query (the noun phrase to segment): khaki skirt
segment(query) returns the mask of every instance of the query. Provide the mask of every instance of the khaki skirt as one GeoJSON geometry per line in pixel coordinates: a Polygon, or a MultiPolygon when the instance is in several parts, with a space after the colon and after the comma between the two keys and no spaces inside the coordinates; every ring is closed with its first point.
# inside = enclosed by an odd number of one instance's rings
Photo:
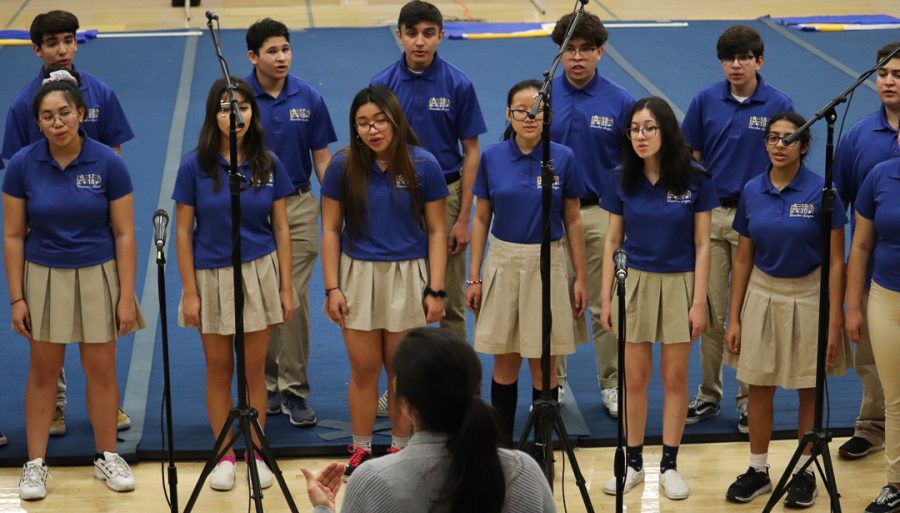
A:
{"type": "MultiPolygon", "coordinates": [[[[115,258],[101,264],[75,269],[52,268],[26,261],[24,271],[24,296],[30,312],[34,340],[56,343],[104,343],[117,339],[116,308],[119,298],[119,284],[115,258]]],[[[135,296],[136,321],[130,332],[143,328],[145,324],[138,302],[135,296]]]]}
{"type": "MultiPolygon", "coordinates": [[[[280,287],[279,270],[276,252],[272,252],[255,260],[243,263],[241,267],[242,271],[244,303],[243,318],[245,333],[260,331],[283,321],[283,312],[280,297],[280,287]]],[[[212,269],[195,269],[195,278],[201,305],[201,332],[222,335],[235,335],[233,266],[212,269]]],[[[178,310],[178,326],[189,327],[183,315],[183,291],[178,310]]]]}
{"type": "MultiPolygon", "coordinates": [[[[626,340],[630,342],[644,342],[683,343],[691,341],[688,314],[693,300],[694,272],[674,273],[658,273],[629,268],[626,283],[625,305],[626,311],[626,340]]],[[[618,297],[614,290],[612,301],[612,320],[614,332],[618,334],[618,297]]]]}
{"type": "MultiPolygon", "coordinates": [[[[490,354],[518,353],[525,358],[540,358],[542,345],[542,316],[540,260],[540,244],[518,244],[503,241],[492,237],[482,272],[482,294],[481,305],[475,321],[474,338],[475,351],[490,354]]],[[[568,271],[568,256],[562,240],[551,243],[551,311],[553,320],[551,335],[551,355],[574,354],[576,343],[587,342],[587,333],[584,318],[573,318],[574,305],[572,291],[575,276],[568,271]]]]}
{"type": "MultiPolygon", "coordinates": [[[[754,267],[750,277],[741,312],[741,355],[726,353],[725,362],[736,369],[737,379],[748,384],[762,386],[778,386],[789,390],[815,387],[816,358],[817,354],[820,271],[815,271],[802,278],[775,278],[754,267]]],[[[850,354],[848,341],[844,337],[836,362],[827,370],[830,375],[843,375],[849,363],[850,354]]]]}
{"type": "Polygon", "coordinates": [[[423,294],[428,281],[428,272],[425,258],[397,261],[375,261],[357,260],[342,252],[340,260],[339,283],[348,308],[349,318],[345,320],[345,328],[363,331],[383,330],[398,333],[427,325],[423,303],[423,294]]]}

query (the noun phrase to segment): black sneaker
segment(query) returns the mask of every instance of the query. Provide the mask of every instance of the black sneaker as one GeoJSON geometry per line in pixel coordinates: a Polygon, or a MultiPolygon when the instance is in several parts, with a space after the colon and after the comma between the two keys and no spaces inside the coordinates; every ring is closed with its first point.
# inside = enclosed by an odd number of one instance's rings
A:
{"type": "Polygon", "coordinates": [[[720,411],[719,404],[707,401],[697,396],[689,405],[685,423],[686,425],[694,424],[702,420],[718,416],[720,411]]]}
{"type": "Polygon", "coordinates": [[[842,459],[853,460],[861,458],[872,452],[879,450],[883,448],[883,444],[877,446],[865,439],[854,435],[839,447],[839,455],[842,459]]]}
{"type": "Polygon", "coordinates": [[[342,479],[345,483],[349,479],[354,471],[365,462],[372,458],[372,453],[360,447],[351,444],[348,448],[351,456],[347,464],[346,464],[342,479]]]}
{"type": "Polygon", "coordinates": [[[900,490],[891,485],[887,485],[881,489],[875,500],[866,507],[865,513],[895,513],[900,512],[900,490]]]}
{"type": "Polygon", "coordinates": [[[792,508],[808,508],[814,504],[817,493],[816,480],[814,474],[806,470],[795,475],[789,487],[786,498],[784,502],[785,507],[792,508]]]}
{"type": "Polygon", "coordinates": [[[308,405],[303,397],[295,396],[289,394],[285,394],[284,401],[281,406],[281,412],[288,416],[292,425],[303,427],[307,427],[314,426],[317,422],[316,412],[308,405]]]}
{"type": "Polygon", "coordinates": [[[5,446],[8,442],[6,435],[1,432],[0,433],[0,447],[5,446]]]}
{"type": "Polygon", "coordinates": [[[726,493],[726,499],[731,502],[746,503],[761,495],[771,491],[772,486],[767,469],[762,471],[749,467],[747,471],[743,474],[738,476],[735,482],[730,485],[726,493]]]}
{"type": "Polygon", "coordinates": [[[267,391],[267,405],[266,409],[268,414],[275,414],[281,412],[283,399],[281,393],[278,391],[267,391]]]}
{"type": "Polygon", "coordinates": [[[746,412],[740,412],[739,417],[739,421],[737,426],[738,430],[741,434],[749,434],[749,425],[748,416],[746,412]]]}

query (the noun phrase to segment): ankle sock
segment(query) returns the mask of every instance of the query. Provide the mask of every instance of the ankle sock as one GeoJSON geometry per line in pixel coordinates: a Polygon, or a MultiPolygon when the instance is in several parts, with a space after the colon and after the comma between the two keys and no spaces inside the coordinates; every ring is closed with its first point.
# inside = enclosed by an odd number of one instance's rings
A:
{"type": "Polygon", "coordinates": [[[372,451],[372,435],[364,436],[352,435],[352,443],[356,446],[365,450],[368,452],[372,451]]]}
{"type": "MultiPolygon", "coordinates": [[[[539,389],[532,387],[532,402],[536,401],[536,400],[540,399],[542,391],[539,389]]],[[[551,388],[551,395],[554,400],[558,401],[559,395],[559,386],[551,388]]]]}
{"type": "Polygon", "coordinates": [[[236,464],[236,459],[234,455],[235,454],[229,454],[220,458],[219,462],[227,461],[233,463],[231,464],[236,464]]]}
{"type": "MultiPolygon", "coordinates": [[[[799,470],[807,461],[811,459],[811,455],[802,454],[797,462],[797,463],[792,472],[792,474],[796,474],[799,470]]],[[[806,468],[806,472],[812,473],[812,465],[806,468]]]]}
{"type": "Polygon", "coordinates": [[[675,446],[670,446],[663,444],[662,456],[660,463],[660,472],[661,474],[669,470],[677,470],[677,456],[679,447],[675,446]]]}
{"type": "Polygon", "coordinates": [[[626,461],[627,465],[637,471],[640,471],[643,467],[643,457],[642,453],[643,449],[643,444],[638,446],[633,447],[629,446],[626,447],[626,461]]]}
{"type": "Polygon", "coordinates": [[[767,459],[768,453],[756,454],[751,453],[750,458],[750,467],[759,472],[766,472],[768,468],[767,459]]]}
{"type": "Polygon", "coordinates": [[[407,447],[408,443],[409,443],[410,437],[402,437],[392,436],[392,441],[391,448],[401,450],[407,447]]]}

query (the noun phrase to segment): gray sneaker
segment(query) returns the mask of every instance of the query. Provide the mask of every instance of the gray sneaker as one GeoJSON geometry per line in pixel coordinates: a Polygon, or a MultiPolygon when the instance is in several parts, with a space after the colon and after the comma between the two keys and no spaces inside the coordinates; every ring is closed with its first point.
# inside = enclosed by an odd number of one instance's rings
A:
{"type": "Polygon", "coordinates": [[[282,413],[289,416],[290,424],[301,427],[307,427],[314,426],[317,422],[316,412],[308,405],[303,397],[289,395],[285,395],[281,408],[282,413]]]}
{"type": "Polygon", "coordinates": [[[378,400],[376,416],[379,417],[389,417],[388,393],[386,389],[385,392],[380,396],[378,400]]]}

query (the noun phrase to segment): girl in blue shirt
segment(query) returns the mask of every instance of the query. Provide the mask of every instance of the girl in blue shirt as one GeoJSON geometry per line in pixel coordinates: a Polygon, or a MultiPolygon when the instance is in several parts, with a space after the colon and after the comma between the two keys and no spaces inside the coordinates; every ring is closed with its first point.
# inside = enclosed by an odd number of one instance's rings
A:
{"type": "MultiPolygon", "coordinates": [[[[512,440],[517,400],[517,383],[523,357],[528,360],[534,400],[541,395],[542,379],[540,356],[542,351],[540,253],[543,234],[542,225],[541,148],[543,111],[539,110],[535,119],[527,118],[542,84],[535,80],[526,80],[513,85],[507,96],[507,126],[503,141],[484,149],[473,191],[477,201],[472,230],[469,279],[467,283],[467,306],[476,316],[473,341],[476,351],[493,354],[494,366],[491,389],[491,402],[499,414],[506,444],[512,440]],[[484,258],[489,228],[492,235],[488,255],[484,258]]],[[[556,356],[574,353],[576,342],[587,341],[582,316],[587,304],[584,234],[581,222],[579,198],[584,195],[584,188],[578,175],[573,152],[564,146],[552,142],[550,153],[555,173],[551,217],[551,305],[553,315],[550,368],[555,369],[556,356]],[[574,280],[570,277],[566,260],[571,257],[574,280]],[[568,239],[570,254],[565,250],[563,235],[568,239]]],[[[550,378],[551,393],[558,398],[557,374],[552,372],[550,378]]]]}
{"type": "MultiPolygon", "coordinates": [[[[232,405],[234,311],[230,194],[228,169],[230,156],[228,96],[224,77],[213,84],[208,95],[204,120],[196,150],[187,155],[181,163],[172,196],[176,203],[177,254],[183,289],[178,322],[183,327],[193,326],[199,329],[206,362],[206,405],[212,430],[215,435],[224,425],[232,405]]],[[[277,158],[265,148],[255,97],[249,85],[237,78],[231,78],[237,89],[235,94],[245,125],[237,134],[239,172],[241,176],[241,254],[244,295],[244,329],[245,363],[249,404],[258,411],[260,425],[265,426],[267,400],[264,367],[271,327],[290,319],[296,301],[291,282],[291,250],[285,198],[294,188],[277,158]]],[[[218,463],[208,479],[214,490],[230,490],[234,485],[235,455],[230,451],[218,463]]],[[[272,486],[274,476],[256,453],[261,488],[272,486]]]]}
{"type": "MultiPolygon", "coordinates": [[[[624,488],[626,492],[644,479],[642,452],[647,411],[647,390],[652,373],[652,345],[655,340],[662,343],[661,372],[664,390],[663,437],[660,483],[667,498],[686,499],[690,491],[677,470],[677,455],[684,427],[688,402],[688,364],[692,342],[705,330],[707,318],[707,289],[709,276],[711,211],[718,203],[709,175],[694,165],[671,107],[657,96],[637,100],[631,112],[622,151],[622,171],[614,175],[619,180],[602,199],[601,207],[611,212],[604,254],[601,306],[601,317],[605,330],[614,331],[612,301],[614,265],[612,254],[623,245],[628,257],[629,272],[627,284],[625,365],[627,392],[627,468],[624,488]]],[[[605,484],[604,492],[615,495],[616,483],[614,477],[605,484]]]]}
{"type": "Polygon", "coordinates": [[[119,395],[116,377],[116,339],[143,326],[135,295],[135,251],[132,184],[125,165],[112,149],[86,137],[79,127],[86,113],[85,102],[74,78],[66,72],[60,72],[39,87],[33,101],[33,118],[44,137],[16,153],[10,161],[3,183],[5,258],[14,330],[28,340],[31,355],[25,405],[29,461],[25,464],[19,490],[20,498],[28,500],[42,499],[46,494],[47,467],[44,463],[50,427],[55,411],[56,381],[62,367],[67,343],[78,343],[87,384],[88,408],[96,445],[95,475],[116,491],[134,490],[134,479],[128,466],[115,452],[119,395]]]}
{"type": "Polygon", "coordinates": [[[863,182],[854,202],[856,223],[847,270],[847,333],[852,340],[860,344],[864,339],[864,331],[869,330],[871,344],[885,396],[885,454],[887,461],[887,483],[865,511],[875,513],[900,511],[900,375],[897,371],[897,363],[900,359],[900,345],[896,336],[900,329],[900,271],[897,266],[900,261],[900,206],[896,200],[900,195],[900,158],[895,158],[877,165],[863,182]],[[869,262],[872,266],[872,279],[868,295],[867,316],[863,316],[862,306],[869,262]]]}
{"type": "MultiPolygon", "coordinates": [[[[805,123],[801,116],[790,111],[772,115],[766,127],[765,144],[771,164],[768,171],[750,180],[744,187],[733,224],[740,236],[732,274],[730,307],[725,345],[732,354],[725,357],[737,370],[737,379],[749,385],[750,467],[727,489],[726,498],[733,502],[747,502],[771,490],[767,461],[767,450],[771,438],[773,417],[772,402],[776,387],[799,390],[798,437],[812,429],[814,420],[815,382],[822,242],[820,232],[823,179],[801,163],[809,148],[810,133],[806,131],[793,144],[785,145],[783,139],[805,123]]],[[[830,318],[827,359],[829,365],[837,361],[841,350],[843,318],[843,227],[847,218],[837,197],[831,219],[830,294],[830,318]]],[[[810,507],[817,493],[814,475],[808,470],[792,481],[784,504],[789,507],[810,507]]],[[[797,469],[809,458],[810,448],[806,447],[797,469]]]]}
{"type": "Polygon", "coordinates": [[[358,466],[371,457],[371,447],[378,395],[378,379],[383,365],[388,375],[389,406],[392,425],[391,453],[406,447],[411,431],[409,419],[400,414],[399,404],[393,400],[395,386],[392,369],[393,354],[408,330],[441,320],[443,313],[444,281],[447,247],[444,232],[445,201],[448,191],[436,159],[420,147],[395,95],[385,87],[366,87],[355,96],[350,109],[349,129],[354,141],[332,159],[326,171],[322,191],[322,263],[326,296],[326,312],[331,320],[341,327],[350,362],[350,380],[348,394],[353,440],[344,476],[349,477],[358,466]]]}

